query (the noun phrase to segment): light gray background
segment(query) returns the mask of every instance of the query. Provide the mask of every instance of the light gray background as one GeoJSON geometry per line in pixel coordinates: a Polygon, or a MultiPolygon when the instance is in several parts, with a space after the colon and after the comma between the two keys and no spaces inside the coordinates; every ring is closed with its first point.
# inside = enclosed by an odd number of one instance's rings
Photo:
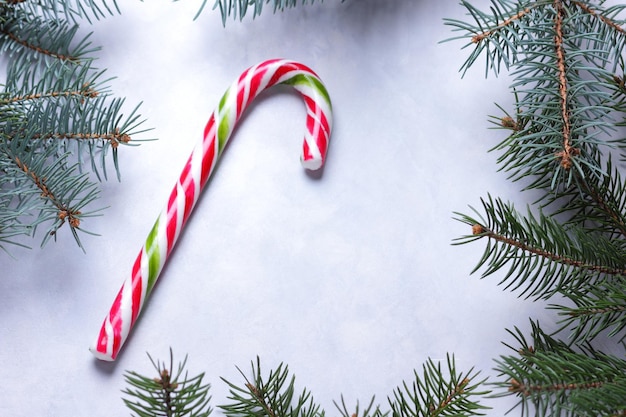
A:
{"type": "MultiPolygon", "coordinates": [[[[122,13],[81,29],[94,32],[91,42],[102,47],[97,65],[108,69],[114,92],[127,98],[127,111],[143,100],[142,112],[157,141],[119,149],[123,182],[105,182],[100,204],[108,207],[103,216],[85,221],[83,227],[102,236],[82,236],[86,255],[75,245],[68,229],[42,251],[34,239],[32,250],[12,248],[13,258],[0,252],[0,361],[0,416],[76,416],[105,417],[130,415],[120,399],[124,370],[152,371],[147,355],[166,360],[170,346],[179,360],[186,354],[191,375],[203,371],[212,385],[213,405],[225,404],[227,391],[219,376],[238,381],[237,365],[246,371],[258,354],[266,370],[284,361],[295,375],[298,388],[307,387],[329,415],[337,415],[332,402],[343,395],[348,405],[367,403],[373,394],[386,410],[386,397],[429,357],[439,361],[454,352],[459,370],[473,367],[493,379],[493,358],[508,352],[500,341],[512,342],[504,328],[527,328],[529,316],[550,324],[551,313],[496,286],[499,277],[483,280],[469,274],[481,255],[485,241],[463,247],[450,246],[453,239],[472,231],[452,218],[454,211],[467,212],[489,193],[524,205],[533,199],[497,172],[496,153],[487,153],[506,133],[489,129],[488,114],[498,114],[494,101],[511,108],[506,77],[484,79],[483,61],[462,79],[458,71],[469,51],[460,51],[465,42],[438,43],[452,35],[442,18],[463,16],[465,10],[454,0],[364,0],[330,1],[273,15],[269,7],[260,18],[222,24],[219,11],[211,11],[212,0],[198,20],[192,21],[200,1],[120,1],[122,13]],[[319,180],[305,175],[298,162],[305,112],[299,95],[285,87],[263,95],[244,118],[201,199],[138,324],[116,363],[97,362],[88,351],[110,306],[208,118],[225,89],[246,67],[275,56],[298,60],[312,67],[325,82],[333,100],[335,124],[327,167],[319,180]]],[[[514,403],[511,399],[484,401],[498,417],[514,403]]],[[[473,1],[487,9],[489,0],[473,1]]]]}

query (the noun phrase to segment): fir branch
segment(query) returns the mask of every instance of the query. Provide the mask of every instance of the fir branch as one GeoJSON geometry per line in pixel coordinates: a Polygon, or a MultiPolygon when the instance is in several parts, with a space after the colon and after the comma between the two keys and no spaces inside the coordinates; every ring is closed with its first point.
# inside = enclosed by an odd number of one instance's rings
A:
{"type": "Polygon", "coordinates": [[[31,50],[38,53],[42,55],[46,55],[59,60],[66,61],[74,62],[78,61],[78,57],[56,53],[48,49],[41,47],[34,43],[33,43],[26,39],[21,38],[14,32],[7,28],[3,28],[0,33],[5,36],[17,46],[20,46],[27,50],[31,50]]]}
{"type": "Polygon", "coordinates": [[[9,227],[18,227],[24,216],[37,214],[36,218],[30,221],[26,229],[34,231],[40,224],[49,223],[41,245],[49,241],[64,224],[68,224],[77,244],[82,248],[81,242],[77,232],[81,229],[81,219],[94,215],[94,211],[85,212],[84,208],[97,198],[98,192],[95,186],[86,175],[77,174],[77,166],[68,165],[68,155],[56,156],[53,148],[46,148],[39,142],[27,145],[32,150],[27,154],[20,152],[24,147],[24,142],[12,141],[0,147],[0,166],[5,166],[5,175],[0,176],[0,187],[5,191],[10,184],[12,191],[4,201],[7,211],[19,207],[15,217],[10,219],[9,227]],[[18,155],[26,156],[28,160],[20,158],[18,155]],[[12,162],[13,168],[11,169],[7,161],[12,162]]]}
{"type": "Polygon", "coordinates": [[[457,20],[447,20],[446,23],[465,33],[474,49],[462,67],[464,72],[482,55],[486,56],[487,70],[499,71],[501,66],[512,69],[513,81],[511,87],[516,93],[516,131],[493,150],[505,151],[499,159],[502,169],[510,172],[513,180],[529,177],[535,178],[528,188],[546,188],[552,191],[568,186],[585,175],[602,175],[601,167],[595,165],[602,146],[610,146],[603,137],[615,130],[615,124],[611,117],[614,110],[612,106],[612,90],[606,87],[606,81],[612,77],[607,66],[617,58],[614,51],[625,42],[624,32],[614,29],[622,23],[608,17],[613,11],[586,8],[579,7],[586,3],[561,0],[545,1],[524,1],[492,0],[491,13],[481,12],[466,1],[462,2],[476,23],[467,23],[457,20]]]}
{"type": "Polygon", "coordinates": [[[469,38],[470,42],[465,47],[475,47],[460,69],[465,72],[475,63],[478,58],[484,54],[486,59],[486,76],[491,70],[498,74],[503,65],[507,70],[517,61],[518,51],[522,45],[521,41],[527,38],[532,27],[532,22],[536,21],[534,9],[544,6],[548,1],[534,1],[516,2],[508,0],[491,0],[491,13],[483,12],[465,0],[460,2],[472,18],[475,24],[455,19],[444,19],[446,24],[453,27],[455,32],[464,32],[459,36],[447,40],[464,39],[469,38]]]}
{"type": "Polygon", "coordinates": [[[66,20],[76,23],[81,20],[84,19],[90,23],[92,17],[97,20],[116,13],[120,13],[116,0],[65,0],[61,2],[54,0],[40,0],[36,1],[24,0],[1,0],[0,5],[4,7],[4,14],[41,16],[47,20],[66,20]]]}
{"type": "Polygon", "coordinates": [[[60,153],[75,152],[82,168],[84,155],[89,155],[92,170],[100,179],[100,173],[107,177],[105,161],[108,148],[112,149],[115,168],[119,179],[117,152],[118,145],[129,143],[132,136],[145,131],[137,130],[144,121],[139,119],[136,107],[127,118],[123,118],[122,110],[124,103],[124,99],[111,99],[105,84],[107,80],[101,80],[103,72],[93,71],[90,66],[68,66],[58,62],[42,69],[23,71],[15,67],[10,67],[9,76],[12,82],[7,84],[5,92],[0,97],[0,104],[22,114],[24,122],[31,130],[28,134],[23,133],[28,127],[21,127],[18,131],[6,132],[7,141],[18,135],[33,139],[55,139],[60,153]]]}
{"type": "Polygon", "coordinates": [[[28,107],[24,120],[27,125],[19,130],[6,132],[6,140],[11,141],[18,136],[25,140],[53,140],[52,146],[58,147],[59,153],[73,152],[77,155],[81,168],[84,164],[82,160],[86,154],[89,158],[92,170],[99,178],[101,172],[106,179],[106,156],[109,149],[113,151],[113,160],[116,172],[119,176],[117,149],[120,144],[130,143],[132,135],[138,133],[137,128],[143,121],[138,119],[135,109],[125,120],[122,111],[124,99],[111,99],[105,96],[99,96],[87,98],[82,96],[77,99],[73,97],[60,97],[56,100],[49,100],[32,102],[28,107]]]}
{"type": "MultiPolygon", "coordinates": [[[[609,27],[615,31],[620,33],[626,36],[626,31],[621,25],[621,23],[609,17],[610,13],[610,9],[600,12],[596,11],[592,6],[586,3],[579,1],[573,0],[572,3],[586,13],[601,21],[605,25],[609,27]]],[[[615,13],[622,10],[624,8],[624,4],[613,8],[615,13]]]]}
{"type": "Polygon", "coordinates": [[[568,291],[564,295],[575,305],[571,306],[561,305],[551,305],[550,308],[558,311],[558,313],[562,318],[560,331],[566,330],[570,332],[569,338],[574,341],[581,340],[591,342],[597,337],[607,331],[607,337],[612,338],[618,336],[618,342],[622,342],[626,337],[625,328],[626,330],[626,279],[622,276],[618,276],[611,280],[606,280],[600,283],[586,284],[568,291]]]}
{"type": "Polygon", "coordinates": [[[128,143],[134,135],[145,132],[138,127],[143,123],[135,107],[128,116],[123,116],[124,100],[112,97],[103,71],[92,68],[92,53],[98,49],[91,47],[87,37],[76,40],[78,25],[70,25],[61,20],[47,21],[41,17],[5,7],[6,17],[0,24],[0,52],[9,55],[6,82],[0,96],[0,168],[4,168],[4,175],[0,176],[0,210],[8,213],[0,218],[0,245],[18,234],[33,235],[39,226],[47,225],[42,244],[57,236],[57,230],[67,224],[78,245],[82,248],[78,231],[86,232],[81,220],[97,214],[101,209],[87,209],[87,205],[98,199],[97,187],[85,170],[90,169],[98,180],[107,178],[106,162],[111,154],[116,173],[119,180],[118,151],[119,145],[128,143]],[[10,29],[14,36],[2,36],[1,31],[10,29]]]}
{"type": "Polygon", "coordinates": [[[282,417],[323,417],[324,413],[320,410],[320,406],[314,402],[310,392],[304,389],[296,400],[295,393],[295,376],[289,377],[289,371],[286,365],[281,364],[266,377],[262,373],[260,360],[257,356],[256,365],[252,362],[252,380],[248,379],[241,370],[237,368],[246,382],[241,386],[222,378],[229,388],[231,404],[219,406],[227,417],[247,417],[251,416],[282,417]]]}
{"type": "MultiPolygon", "coordinates": [[[[573,186],[547,198],[546,205],[558,205],[554,215],[569,216],[568,223],[580,226],[586,230],[604,234],[620,245],[626,244],[626,193],[626,185],[618,168],[614,167],[610,155],[604,164],[604,171],[608,172],[596,181],[579,181],[573,186]]],[[[599,160],[598,165],[603,164],[599,160]]]]}
{"type": "Polygon", "coordinates": [[[507,283],[505,288],[515,290],[522,289],[520,295],[537,298],[549,298],[559,292],[564,292],[585,282],[590,283],[600,282],[614,275],[626,275],[626,253],[607,238],[598,234],[591,234],[584,230],[573,226],[566,228],[553,218],[545,215],[541,211],[537,218],[530,212],[524,217],[520,216],[512,205],[490,198],[482,201],[486,219],[481,215],[477,218],[457,213],[457,220],[472,226],[472,235],[457,239],[457,244],[467,243],[480,238],[487,238],[488,242],[483,256],[472,273],[485,265],[484,277],[494,273],[509,264],[509,269],[499,284],[507,283]]]}
{"type": "Polygon", "coordinates": [[[2,98],[0,105],[8,105],[27,100],[16,100],[14,97],[38,95],[42,96],[31,99],[45,98],[49,96],[56,97],[80,94],[84,97],[92,97],[111,94],[108,84],[113,78],[103,78],[106,70],[97,70],[92,67],[91,60],[86,60],[78,65],[67,65],[64,61],[54,60],[48,63],[43,67],[34,64],[29,60],[19,60],[11,62],[7,69],[7,77],[2,98]]]}
{"type": "Polygon", "coordinates": [[[69,98],[70,97],[93,98],[98,95],[98,91],[91,89],[86,85],[79,90],[69,91],[51,91],[44,93],[32,93],[22,96],[14,96],[0,99],[0,106],[23,103],[30,101],[51,99],[61,97],[69,98]]]}
{"type": "Polygon", "coordinates": [[[65,132],[61,133],[57,132],[52,132],[44,134],[37,134],[33,136],[33,139],[49,139],[87,141],[95,141],[108,142],[113,149],[115,149],[122,143],[129,143],[131,139],[129,134],[121,133],[119,128],[115,128],[114,132],[100,134],[91,132],[84,133],[74,132],[65,132]]]}
{"type": "Polygon", "coordinates": [[[519,214],[512,205],[490,197],[484,203],[482,213],[472,209],[477,216],[458,214],[458,220],[472,227],[472,234],[458,239],[457,244],[487,239],[486,249],[472,273],[485,266],[483,277],[504,269],[500,283],[529,297],[548,299],[556,294],[564,299],[564,303],[550,305],[561,317],[557,333],[567,331],[570,343],[566,344],[545,334],[536,323],[532,323],[532,342],[528,343],[520,331],[511,332],[521,346],[514,355],[502,356],[497,362],[503,380],[495,384],[504,390],[495,396],[517,396],[524,416],[626,416],[626,361],[594,350],[590,344],[601,335],[622,343],[626,336],[626,238],[626,184],[618,167],[612,166],[611,155],[614,147],[625,148],[626,138],[612,138],[623,123],[626,100],[623,51],[626,46],[626,32],[621,14],[626,8],[626,4],[605,8],[604,1],[564,0],[492,0],[490,12],[483,12],[463,1],[473,21],[447,20],[448,24],[463,32],[473,50],[461,68],[465,72],[483,55],[486,59],[486,72],[510,69],[513,80],[511,87],[515,97],[514,110],[496,118],[498,127],[509,130],[509,137],[492,149],[503,152],[497,161],[512,180],[527,180],[526,189],[541,189],[538,214],[519,214]]]}
{"type": "Polygon", "coordinates": [[[424,364],[421,375],[415,372],[415,380],[410,386],[406,382],[394,391],[394,397],[389,399],[393,417],[424,417],[447,416],[471,416],[484,415],[483,411],[488,408],[479,404],[476,397],[480,397],[489,393],[489,391],[476,391],[485,381],[474,381],[478,374],[471,369],[466,373],[459,373],[456,369],[454,357],[448,354],[447,359],[447,372],[442,372],[441,363],[436,363],[430,359],[424,364]]]}
{"type": "Polygon", "coordinates": [[[148,353],[148,355],[158,376],[153,378],[146,377],[134,372],[126,372],[125,376],[126,382],[133,388],[127,388],[122,392],[130,398],[123,398],[125,405],[140,417],[152,417],[156,416],[173,417],[208,417],[212,411],[209,404],[211,398],[208,393],[210,388],[210,384],[203,384],[204,373],[190,378],[185,370],[187,356],[179,365],[175,372],[173,365],[173,354],[170,348],[170,364],[168,369],[164,363],[154,362],[148,353]]]}
{"type": "Polygon", "coordinates": [[[0,22],[0,52],[4,54],[15,54],[14,61],[24,60],[42,63],[58,60],[71,63],[79,63],[89,55],[98,49],[93,48],[88,40],[89,35],[75,43],[75,37],[79,26],[76,24],[71,26],[63,21],[48,21],[40,17],[31,17],[27,19],[22,16],[0,22]]]}
{"type": "Polygon", "coordinates": [[[514,395],[518,397],[523,416],[534,415],[539,417],[560,415],[565,417],[574,416],[622,415],[626,410],[626,361],[591,350],[584,352],[577,352],[567,345],[543,333],[537,323],[532,323],[532,343],[528,342],[520,330],[509,331],[522,347],[513,349],[517,354],[502,357],[495,362],[503,380],[494,384],[502,389],[495,396],[499,397],[514,395]]]}
{"type": "MultiPolygon", "coordinates": [[[[471,42],[475,44],[479,44],[496,33],[501,32],[505,29],[515,24],[519,20],[531,13],[532,9],[541,5],[540,3],[535,3],[529,6],[528,6],[514,14],[504,18],[504,20],[495,27],[493,27],[481,33],[477,34],[472,37],[471,42]]],[[[472,9],[474,7],[469,6],[469,2],[465,4],[472,9]]],[[[501,19],[505,16],[501,15],[500,14],[499,18],[501,19]]]]}

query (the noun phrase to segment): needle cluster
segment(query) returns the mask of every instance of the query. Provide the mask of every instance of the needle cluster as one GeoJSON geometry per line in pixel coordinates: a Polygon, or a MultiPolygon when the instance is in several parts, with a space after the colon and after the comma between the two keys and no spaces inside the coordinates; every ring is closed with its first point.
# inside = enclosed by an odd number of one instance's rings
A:
{"type": "Polygon", "coordinates": [[[538,323],[532,322],[532,335],[526,338],[518,329],[510,332],[519,346],[510,348],[514,352],[495,361],[503,380],[495,384],[502,389],[497,395],[516,396],[524,416],[624,415],[626,411],[626,364],[624,360],[626,331],[626,185],[620,165],[626,157],[623,132],[626,91],[624,87],[625,5],[617,2],[581,0],[491,0],[489,10],[481,10],[467,1],[460,1],[468,13],[467,21],[450,19],[445,22],[460,33],[470,51],[461,71],[466,71],[483,58],[486,64],[486,74],[508,71],[513,102],[509,112],[498,106],[502,114],[491,119],[508,134],[493,150],[500,153],[498,163],[513,181],[523,182],[525,190],[534,190],[540,197],[523,212],[499,198],[488,196],[482,199],[482,207],[469,214],[457,213],[457,219],[470,226],[472,233],[459,239],[457,243],[486,242],[485,250],[474,271],[482,269],[482,276],[499,275],[500,285],[525,297],[551,301],[548,307],[556,313],[553,334],[547,335],[538,323]],[[612,350],[606,354],[598,348],[612,350]]]}
{"type": "Polygon", "coordinates": [[[170,349],[170,355],[169,368],[162,362],[156,362],[148,355],[151,362],[156,371],[156,377],[147,377],[131,371],[126,373],[125,378],[128,386],[123,392],[126,396],[123,400],[127,407],[138,417],[207,417],[213,412],[209,404],[211,398],[209,394],[210,385],[203,383],[204,374],[202,373],[194,377],[189,377],[185,369],[187,357],[174,369],[173,353],[170,349]]]}
{"type": "Polygon", "coordinates": [[[88,35],[81,35],[78,22],[99,19],[118,10],[115,3],[104,0],[73,0],[17,1],[0,1],[0,52],[6,72],[6,79],[0,91],[0,248],[5,249],[8,243],[20,243],[18,236],[34,234],[37,228],[44,229],[43,244],[55,236],[61,227],[68,227],[80,246],[79,231],[84,231],[83,220],[99,211],[91,205],[98,197],[97,181],[107,178],[106,163],[111,159],[119,178],[117,153],[120,145],[128,144],[141,123],[136,106],[126,117],[123,113],[124,99],[112,97],[104,71],[93,66],[94,53],[99,49],[92,45],[88,35]]]}
{"type": "MultiPolygon", "coordinates": [[[[290,8],[296,7],[298,5],[314,4],[315,0],[286,0],[216,0],[213,9],[219,8],[224,26],[229,17],[241,20],[251,12],[253,18],[260,15],[264,6],[271,3],[274,13],[290,8]]],[[[208,0],[203,0],[202,4],[196,16],[197,17],[205,7],[208,0]]],[[[323,0],[318,1],[323,3],[323,0]]]]}

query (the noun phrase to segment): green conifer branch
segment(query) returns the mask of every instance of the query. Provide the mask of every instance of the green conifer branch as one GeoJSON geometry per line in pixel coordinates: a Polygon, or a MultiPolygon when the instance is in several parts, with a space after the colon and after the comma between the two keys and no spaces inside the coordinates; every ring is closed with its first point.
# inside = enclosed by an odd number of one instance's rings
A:
{"type": "MultiPolygon", "coordinates": [[[[446,370],[442,370],[442,365],[429,359],[424,365],[421,373],[415,372],[415,379],[411,384],[404,382],[394,391],[394,395],[388,399],[391,410],[383,412],[379,406],[374,406],[374,397],[366,408],[360,410],[358,402],[353,410],[349,410],[341,396],[341,405],[334,403],[342,417],[418,417],[455,416],[466,417],[483,415],[487,408],[478,402],[491,391],[484,389],[485,380],[478,380],[479,373],[471,369],[467,372],[460,372],[456,369],[454,357],[448,354],[446,362],[446,370]]],[[[218,407],[228,417],[322,417],[326,414],[314,400],[307,388],[296,394],[295,379],[285,364],[280,364],[266,375],[262,371],[259,357],[251,363],[252,377],[248,376],[237,367],[244,380],[240,384],[221,378],[229,388],[228,404],[218,407]]],[[[193,416],[206,417],[211,411],[208,404],[208,386],[200,383],[204,374],[188,379],[186,371],[184,381],[196,381],[188,386],[186,397],[195,401],[184,407],[178,406],[183,383],[179,382],[185,363],[179,365],[177,376],[172,378],[173,361],[170,349],[170,371],[156,364],[158,376],[154,378],[142,376],[134,372],[127,372],[126,381],[131,387],[122,391],[132,397],[124,399],[125,404],[139,416],[144,417],[159,415],[171,417],[193,416]]]]}
{"type": "Polygon", "coordinates": [[[393,398],[388,399],[391,409],[391,417],[423,417],[446,416],[473,416],[483,415],[487,407],[482,406],[477,400],[489,393],[488,390],[479,391],[486,380],[476,381],[477,374],[471,369],[465,373],[456,371],[454,356],[447,355],[447,371],[443,371],[440,363],[436,363],[430,358],[423,366],[421,375],[415,372],[415,378],[412,384],[404,383],[394,391],[393,398]]]}
{"type": "Polygon", "coordinates": [[[517,396],[524,416],[618,416],[626,413],[626,361],[589,349],[579,351],[545,334],[536,323],[532,323],[532,342],[528,342],[520,330],[510,331],[519,344],[520,348],[514,348],[515,354],[503,356],[496,361],[498,365],[496,370],[500,372],[502,380],[494,384],[502,390],[494,396],[517,396]]]}
{"type": "Polygon", "coordinates": [[[484,266],[483,278],[508,266],[508,270],[499,284],[506,284],[505,289],[520,290],[520,295],[537,299],[542,298],[547,299],[558,293],[566,293],[584,283],[597,283],[607,279],[607,276],[626,275],[626,253],[612,240],[601,234],[592,234],[585,230],[576,226],[565,226],[554,217],[546,215],[541,210],[537,216],[530,212],[522,217],[512,205],[490,197],[483,202],[484,215],[475,210],[477,217],[457,213],[458,220],[472,227],[472,234],[455,240],[457,244],[467,243],[482,238],[488,239],[484,253],[473,272],[484,266]]]}
{"type": "MultiPolygon", "coordinates": [[[[12,180],[13,193],[5,193],[5,202],[9,208],[16,208],[13,218],[9,217],[8,209],[6,215],[10,222],[8,231],[19,230],[31,235],[39,225],[47,224],[43,244],[53,237],[61,226],[67,224],[80,246],[80,240],[77,233],[81,228],[81,220],[95,212],[83,212],[84,208],[97,197],[97,191],[86,175],[77,175],[77,165],[68,166],[67,155],[59,157],[51,146],[45,149],[38,143],[30,147],[39,148],[25,155],[28,159],[20,159],[20,146],[3,146],[0,150],[0,159],[12,162],[11,169],[6,169],[6,176],[12,180]],[[23,217],[31,218],[25,225],[23,217]]],[[[0,239],[9,242],[8,237],[15,236],[11,234],[0,239]]],[[[19,140],[11,143],[18,144],[19,140]]]]}
{"type": "Polygon", "coordinates": [[[571,305],[559,304],[554,304],[549,307],[556,310],[562,318],[560,331],[566,330],[570,332],[570,339],[591,342],[600,335],[605,335],[610,338],[614,338],[621,343],[626,339],[626,279],[622,276],[617,276],[610,280],[605,280],[599,283],[585,283],[563,295],[572,303],[571,305]]]}
{"type": "Polygon", "coordinates": [[[139,417],[152,417],[156,416],[171,417],[207,417],[211,414],[212,410],[209,404],[211,398],[209,394],[210,384],[203,384],[204,372],[194,377],[189,377],[185,369],[187,357],[174,370],[173,354],[170,349],[170,363],[168,368],[165,363],[156,362],[148,355],[157,373],[156,377],[146,377],[132,371],[125,373],[125,379],[129,387],[122,391],[127,397],[122,399],[127,407],[139,417]]]}
{"type": "Polygon", "coordinates": [[[573,187],[569,187],[554,195],[546,197],[546,205],[556,206],[555,214],[564,216],[569,224],[579,225],[589,232],[599,233],[609,237],[617,244],[623,246],[626,242],[622,239],[626,238],[626,185],[618,168],[613,165],[610,153],[603,161],[598,161],[598,165],[602,165],[606,174],[600,177],[595,181],[579,181],[573,187]]]}
{"type": "Polygon", "coordinates": [[[219,407],[227,417],[248,417],[252,416],[261,417],[320,417],[324,415],[319,405],[314,402],[310,392],[305,389],[295,398],[295,377],[290,375],[287,365],[280,364],[265,377],[262,372],[260,360],[257,356],[256,364],[252,362],[252,379],[250,379],[238,368],[245,381],[242,386],[222,378],[229,388],[229,399],[231,403],[219,407]]]}
{"type": "Polygon", "coordinates": [[[16,54],[16,61],[25,60],[31,65],[33,60],[38,63],[57,60],[65,62],[79,63],[98,49],[93,48],[88,40],[89,36],[85,37],[78,42],[74,42],[79,25],[71,25],[64,21],[54,20],[50,21],[38,16],[16,16],[0,23],[0,54],[16,54]]]}

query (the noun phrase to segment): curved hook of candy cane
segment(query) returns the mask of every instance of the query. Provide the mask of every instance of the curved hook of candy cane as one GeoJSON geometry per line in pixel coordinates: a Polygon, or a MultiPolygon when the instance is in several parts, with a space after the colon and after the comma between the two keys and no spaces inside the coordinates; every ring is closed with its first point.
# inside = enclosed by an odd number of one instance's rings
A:
{"type": "Polygon", "coordinates": [[[305,169],[316,170],[322,167],[326,156],[332,124],[332,111],[330,99],[326,89],[317,75],[309,68],[294,61],[275,59],[260,63],[243,72],[225,93],[206,125],[203,137],[196,145],[170,195],[167,203],[157,219],[134,263],[131,276],[124,282],[103,323],[98,337],[90,349],[97,359],[112,361],[116,358],[137,319],[161,272],[187,220],[227,143],[236,124],[247,107],[263,91],[275,85],[282,84],[290,85],[300,93],[306,105],[306,130],[302,148],[301,163],[305,169]]]}

